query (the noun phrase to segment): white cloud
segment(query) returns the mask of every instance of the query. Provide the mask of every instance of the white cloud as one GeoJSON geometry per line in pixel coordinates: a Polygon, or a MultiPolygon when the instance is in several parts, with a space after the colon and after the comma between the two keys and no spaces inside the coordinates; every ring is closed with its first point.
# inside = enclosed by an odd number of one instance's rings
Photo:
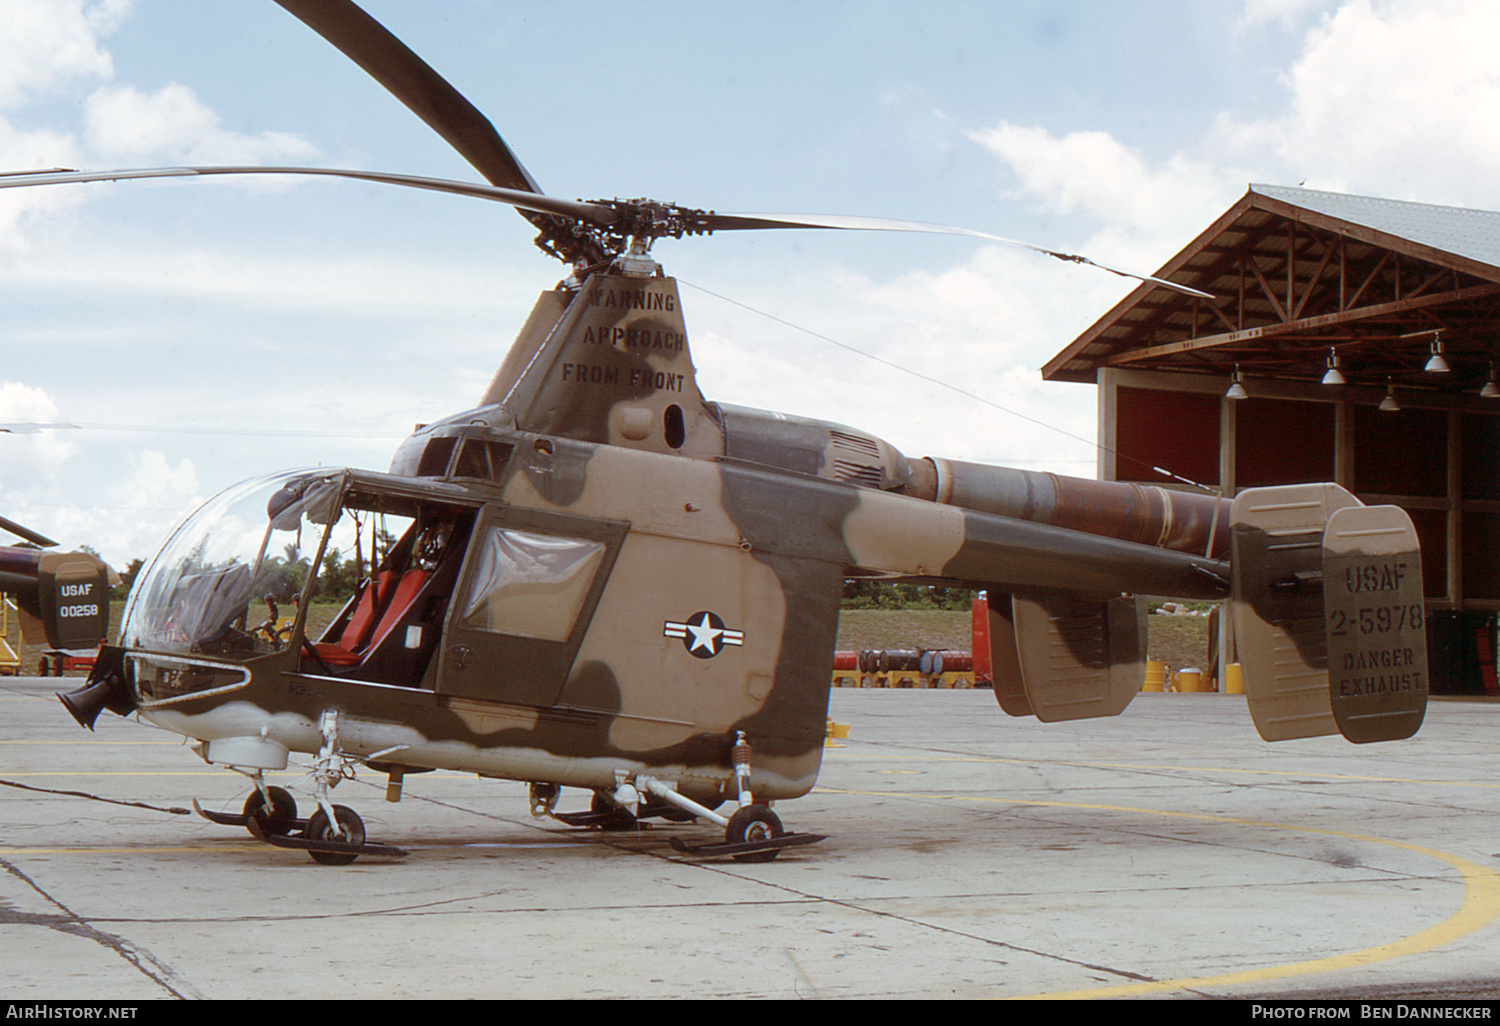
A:
{"type": "MultiPolygon", "coordinates": [[[[0,116],[0,170],[26,170],[59,167],[116,167],[133,164],[254,164],[275,161],[303,162],[316,155],[317,149],[294,134],[278,132],[246,134],[224,129],[217,114],[201,102],[190,88],[174,83],[148,93],[127,84],[97,85],[114,80],[114,64],[102,41],[130,15],[134,0],[5,0],[0,16],[0,111],[22,111],[35,98],[69,96],[82,111],[82,123],[72,132],[59,127],[25,131],[11,119],[0,116]]],[[[28,253],[32,241],[22,231],[38,218],[79,206],[103,190],[51,187],[8,189],[0,194],[0,252],[28,253]]],[[[255,188],[256,178],[243,181],[255,188]]]]}
{"type": "MultiPolygon", "coordinates": [[[[1152,163],[1115,134],[1087,130],[1058,136],[1041,127],[1004,123],[967,134],[997,156],[1013,176],[1014,191],[1052,212],[1093,214],[1101,226],[1089,256],[1121,260],[1158,253],[1154,239],[1185,243],[1255,180],[1442,203],[1500,208],[1500,175],[1483,172],[1500,166],[1500,65],[1492,57],[1500,46],[1500,7],[1485,0],[1430,0],[1420,3],[1347,0],[1308,30],[1299,57],[1283,76],[1287,99],[1280,111],[1249,121],[1224,112],[1205,138],[1184,139],[1173,155],[1152,163]]],[[[1247,21],[1284,20],[1325,7],[1311,0],[1246,0],[1247,21]]]]}
{"type": "Polygon", "coordinates": [[[165,161],[193,164],[256,164],[275,158],[306,159],[318,152],[311,144],[289,133],[271,132],[249,135],[224,130],[217,114],[200,102],[192,90],[174,82],[148,95],[128,85],[101,88],[88,97],[85,106],[85,139],[91,151],[107,164],[165,161]]]}
{"type": "Polygon", "coordinates": [[[884,376],[913,401],[901,412],[914,423],[902,446],[917,448],[908,455],[936,455],[1092,475],[1092,439],[1095,431],[1092,390],[1067,393],[1041,380],[1038,366],[1087,325],[1089,311],[1106,309],[1125,288],[1120,279],[1091,268],[1064,266],[1037,254],[991,246],[982,248],[963,265],[940,272],[917,271],[851,291],[850,306],[867,311],[879,327],[870,335],[870,348],[879,356],[962,390],[975,398],[895,372],[884,376]]]}
{"type": "Polygon", "coordinates": [[[1037,254],[986,245],[965,262],[942,272],[918,271],[883,279],[834,268],[790,268],[779,278],[764,268],[733,276],[737,298],[807,332],[722,306],[692,289],[683,290],[701,388],[708,398],[847,424],[883,437],[910,456],[939,456],[1092,476],[1095,468],[1093,390],[1042,382],[1037,367],[1085,326],[1091,310],[1106,308],[1128,285],[1095,269],[1063,265],[1037,254]]]}
{"type": "MultiPolygon", "coordinates": [[[[7,0],[0,18],[0,111],[22,107],[29,98],[78,83],[109,79],[113,74],[112,60],[100,44],[100,36],[112,30],[130,9],[130,0],[105,0],[96,4],[77,0],[7,0]]],[[[0,116],[0,169],[35,169],[78,164],[82,153],[75,139],[67,133],[45,129],[25,131],[0,116]]],[[[55,189],[15,189],[0,193],[0,251],[22,252],[27,246],[20,230],[30,217],[55,213],[78,205],[86,199],[81,190],[55,189]]]]}
{"type": "MultiPolygon", "coordinates": [[[[87,199],[85,190],[51,187],[0,190],[0,254],[26,252],[30,246],[23,229],[38,217],[58,214],[81,205],[87,199]]],[[[72,166],[77,163],[79,151],[74,139],[66,134],[45,130],[22,132],[0,117],[0,169],[42,169],[62,165],[72,166]]]]}
{"type": "MultiPolygon", "coordinates": [[[[150,449],[130,454],[122,460],[114,449],[109,456],[111,469],[118,471],[122,462],[129,467],[124,479],[84,493],[68,488],[64,482],[34,482],[23,488],[0,490],[0,512],[58,541],[62,551],[86,544],[118,570],[134,558],[149,558],[183,517],[205,500],[193,463],[183,458],[174,467],[162,453],[150,449]]],[[[7,444],[0,435],[0,449],[7,444]]]]}
{"type": "Polygon", "coordinates": [[[160,451],[146,450],[130,457],[131,476],[123,483],[105,490],[112,504],[127,507],[141,508],[175,506],[186,502],[196,506],[204,500],[198,494],[200,488],[195,468],[188,459],[181,460],[176,467],[170,466],[166,457],[160,451]]]}
{"type": "Polygon", "coordinates": [[[1500,207],[1500,130],[1500,66],[1493,57],[1500,46],[1500,7],[1484,0],[1428,0],[1422,3],[1392,3],[1349,0],[1309,33],[1302,54],[1286,76],[1289,101],[1283,113],[1246,124],[1223,120],[1220,127],[1223,144],[1235,154],[1273,153],[1292,181],[1306,180],[1308,185],[1431,202],[1500,207]]]}
{"type": "MultiPolygon", "coordinates": [[[[0,496],[52,481],[59,467],[77,452],[77,447],[68,437],[66,428],[0,433],[0,496]]],[[[11,425],[42,425],[59,423],[59,408],[44,390],[16,382],[0,380],[0,423],[11,425]]]]}
{"type": "Polygon", "coordinates": [[[1331,5],[1329,0],[1245,0],[1244,7],[1239,23],[1240,28],[1251,28],[1262,25],[1273,24],[1288,28],[1294,27],[1313,12],[1326,9],[1331,5]]]}
{"type": "Polygon", "coordinates": [[[1084,131],[1057,136],[1040,127],[1025,127],[1003,122],[995,127],[966,133],[992,152],[1013,172],[1022,192],[1040,202],[1046,210],[1064,214],[1081,212],[1093,215],[1106,227],[1085,255],[1138,272],[1153,270],[1166,255],[1161,248],[1167,241],[1187,242],[1244,189],[1245,173],[1175,154],[1155,167],[1108,132],[1084,131]]]}
{"type": "MultiPolygon", "coordinates": [[[[77,455],[78,447],[67,428],[28,430],[24,427],[19,431],[0,432],[0,514],[58,540],[64,539],[59,515],[65,507],[58,499],[57,488],[66,464],[77,455]]],[[[17,382],[0,380],[0,422],[9,425],[42,425],[59,423],[58,406],[44,390],[17,382]]],[[[0,533],[0,544],[10,544],[12,539],[0,533]]]]}
{"type": "MultiPolygon", "coordinates": [[[[1284,75],[1285,105],[1254,122],[1225,113],[1203,137],[1183,139],[1172,154],[1153,160],[1120,136],[1106,131],[1053,132],[1044,127],[1005,122],[965,133],[995,156],[1005,170],[1001,190],[1050,214],[1082,217],[1090,237],[1070,245],[1095,259],[1140,272],[1155,269],[1235,201],[1251,181],[1294,183],[1426,201],[1500,207],[1500,176],[1475,171],[1500,166],[1500,67],[1491,57],[1500,44],[1500,7],[1476,0],[1403,3],[1347,0],[1334,10],[1319,0],[1246,0],[1242,27],[1275,23],[1290,29],[1324,13],[1307,31],[1300,54],[1284,75]]],[[[943,313],[947,336],[924,352],[957,355],[987,380],[1007,380],[1008,369],[1041,363],[1087,326],[1072,317],[1072,310],[1108,310],[1108,281],[1029,273],[1023,264],[1000,265],[992,252],[982,252],[966,266],[942,275],[913,275],[891,285],[890,298],[904,294],[943,313]]],[[[898,319],[904,314],[876,292],[860,301],[898,319]]],[[[953,374],[954,362],[942,355],[932,359],[953,374]]],[[[920,309],[905,312],[920,321],[920,309]]]]}
{"type": "Polygon", "coordinates": [[[173,467],[164,454],[155,450],[144,450],[129,456],[129,475],[123,482],[102,489],[105,506],[80,509],[81,529],[89,532],[89,543],[119,567],[133,558],[150,559],[178,521],[206,500],[195,467],[189,459],[182,459],[173,467]]]}
{"type": "Polygon", "coordinates": [[[7,0],[0,21],[0,109],[17,106],[28,94],[46,90],[77,78],[108,79],[114,72],[109,54],[100,46],[99,37],[112,31],[129,12],[132,0],[103,0],[89,4],[81,0],[7,0]]]}
{"type": "MultiPolygon", "coordinates": [[[[62,428],[0,433],[0,513],[58,541],[64,550],[87,544],[117,566],[154,552],[176,521],[204,500],[194,464],[183,458],[174,467],[160,451],[148,450],[131,454],[122,462],[114,449],[103,456],[107,466],[97,469],[88,465],[102,457],[96,435],[62,428]],[[120,474],[120,462],[128,463],[128,472],[110,484],[110,473],[120,474]],[[79,490],[79,475],[93,482],[93,488],[79,490]]],[[[60,423],[58,406],[45,390],[14,381],[0,381],[0,424],[41,425],[60,423]]]]}
{"type": "Polygon", "coordinates": [[[502,301],[515,301],[496,268],[457,261],[421,261],[386,252],[311,257],[230,253],[209,249],[165,250],[150,247],[149,240],[139,248],[119,249],[98,244],[87,253],[45,253],[29,259],[0,264],[8,285],[69,291],[85,280],[96,293],[220,303],[262,313],[286,312],[454,318],[489,314],[502,301]]]}

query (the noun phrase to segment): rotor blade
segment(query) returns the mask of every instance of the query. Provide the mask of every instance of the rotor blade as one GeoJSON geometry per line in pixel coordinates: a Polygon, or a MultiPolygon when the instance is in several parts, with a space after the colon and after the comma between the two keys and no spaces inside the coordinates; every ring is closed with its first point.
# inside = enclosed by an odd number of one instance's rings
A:
{"type": "Polygon", "coordinates": [[[810,229],[901,231],[953,235],[982,239],[1030,250],[1069,262],[1085,264],[1122,276],[1157,285],[1189,296],[1212,299],[1213,295],[1160,278],[1117,269],[1080,255],[1065,253],[972,229],[917,222],[844,215],[770,214],[724,214],[649,204],[642,201],[569,201],[532,192],[458,181],[351,169],[259,166],[134,168],[92,172],[61,169],[0,173],[0,188],[153,178],[225,175],[285,174],[341,177],[468,196],[507,204],[526,212],[545,214],[627,234],[641,232],[632,214],[659,208],[683,216],[678,231],[690,234],[733,230],[810,229]]]}
{"type": "Polygon", "coordinates": [[[792,228],[893,231],[956,235],[977,238],[1026,249],[1065,261],[1089,265],[1114,274],[1154,284],[1193,297],[1213,299],[1211,294],[1159,278],[1123,270],[1099,263],[1085,256],[1066,253],[973,229],[908,221],[841,215],[781,214],[727,214],[709,213],[702,217],[703,226],[712,231],[792,228]]]}
{"type": "Polygon", "coordinates": [[[48,422],[44,423],[36,422],[5,422],[0,424],[0,433],[25,434],[37,434],[44,430],[61,429],[76,429],[78,425],[67,423],[48,422]]]}
{"type": "Polygon", "coordinates": [[[447,81],[379,23],[350,0],[276,0],[282,7],[309,26],[363,69],[447,141],[492,184],[504,188],[536,193],[541,191],[488,119],[447,81]]]}
{"type": "Polygon", "coordinates": [[[606,228],[619,220],[618,212],[606,205],[553,198],[539,193],[457,181],[350,169],[258,166],[226,166],[222,167],[178,167],[89,171],[59,170],[0,173],[0,188],[153,178],[228,175],[286,174],[340,177],[449,193],[496,201],[524,210],[557,215],[606,228]]]}
{"type": "Polygon", "coordinates": [[[0,517],[0,527],[32,543],[42,547],[56,547],[57,542],[4,517],[0,517]]]}

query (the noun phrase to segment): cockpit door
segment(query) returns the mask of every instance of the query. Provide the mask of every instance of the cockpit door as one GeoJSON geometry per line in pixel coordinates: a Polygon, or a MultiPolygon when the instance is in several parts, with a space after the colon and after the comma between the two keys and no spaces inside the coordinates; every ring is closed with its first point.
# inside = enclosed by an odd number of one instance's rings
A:
{"type": "Polygon", "coordinates": [[[450,604],[437,685],[439,694],[544,707],[556,703],[628,528],[624,523],[502,507],[488,507],[475,528],[455,599],[450,604]]]}

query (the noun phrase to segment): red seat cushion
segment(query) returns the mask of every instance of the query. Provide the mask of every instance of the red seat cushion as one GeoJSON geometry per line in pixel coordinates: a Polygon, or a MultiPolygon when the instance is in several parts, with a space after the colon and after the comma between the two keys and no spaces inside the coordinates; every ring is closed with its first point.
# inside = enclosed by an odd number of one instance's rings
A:
{"type": "Polygon", "coordinates": [[[373,585],[365,589],[337,643],[316,643],[313,648],[327,666],[351,666],[361,662],[367,652],[378,646],[400,620],[430,575],[426,570],[410,570],[393,583],[391,572],[383,571],[377,575],[373,585]],[[372,634],[369,629],[375,611],[383,602],[385,609],[372,634]]]}

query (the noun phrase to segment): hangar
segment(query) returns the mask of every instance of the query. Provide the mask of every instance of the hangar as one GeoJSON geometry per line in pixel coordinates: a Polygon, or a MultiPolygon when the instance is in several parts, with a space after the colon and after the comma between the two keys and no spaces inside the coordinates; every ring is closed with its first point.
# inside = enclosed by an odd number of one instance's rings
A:
{"type": "Polygon", "coordinates": [[[1409,513],[1421,539],[1434,693],[1497,694],[1495,627],[1500,605],[1500,315],[1500,213],[1294,188],[1252,184],[1245,195],[1157,272],[1157,276],[1210,293],[1215,300],[1197,299],[1147,284],[1138,287],[1043,367],[1044,379],[1097,383],[1101,479],[1206,488],[1226,497],[1252,486],[1335,480],[1368,504],[1395,504],[1409,513]]]}

